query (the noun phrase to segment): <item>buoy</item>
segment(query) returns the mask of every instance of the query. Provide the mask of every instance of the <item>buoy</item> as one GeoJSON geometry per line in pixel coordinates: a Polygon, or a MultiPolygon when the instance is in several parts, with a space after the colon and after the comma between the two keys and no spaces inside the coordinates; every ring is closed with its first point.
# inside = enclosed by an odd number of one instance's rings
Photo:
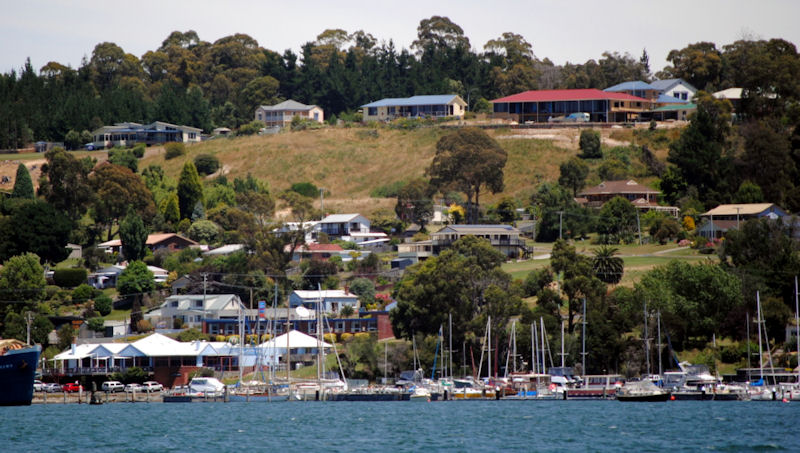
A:
{"type": "Polygon", "coordinates": [[[671,401],[674,401],[676,399],[674,395],[671,395],[670,398],[671,401]]]}

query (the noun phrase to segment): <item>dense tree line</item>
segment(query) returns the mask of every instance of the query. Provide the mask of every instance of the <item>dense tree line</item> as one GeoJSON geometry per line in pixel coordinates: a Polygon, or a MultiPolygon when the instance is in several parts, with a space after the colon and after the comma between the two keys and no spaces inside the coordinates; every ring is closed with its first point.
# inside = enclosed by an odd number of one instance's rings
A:
{"type": "MultiPolygon", "coordinates": [[[[506,32],[477,49],[459,26],[446,17],[436,16],[421,20],[411,49],[400,49],[361,30],[353,32],[330,28],[303,45],[299,55],[289,49],[281,53],[263,47],[246,33],[227,36],[212,43],[201,40],[195,31],[172,32],[159,47],[137,58],[113,42],[99,43],[77,69],[52,61],[37,70],[27,61],[20,70],[0,75],[0,149],[16,148],[36,140],[65,140],[69,132],[73,141],[85,140],[86,133],[104,124],[126,121],[147,122],[158,120],[200,127],[207,131],[216,126],[236,127],[251,120],[256,106],[291,98],[305,103],[320,105],[331,119],[356,110],[360,105],[385,97],[404,97],[416,94],[458,93],[474,108],[487,108],[486,100],[530,89],[581,88],[604,88],[628,80],[650,80],[652,76],[646,51],[639,58],[611,51],[584,63],[558,65],[536,56],[533,45],[518,33],[506,32]]],[[[659,77],[682,77],[705,91],[738,86],[753,94],[746,104],[755,111],[779,109],[784,98],[796,98],[799,60],[793,44],[777,39],[767,41],[738,41],[718,49],[715,44],[703,42],[671,51],[668,58],[671,64],[655,75],[659,77]]]]}

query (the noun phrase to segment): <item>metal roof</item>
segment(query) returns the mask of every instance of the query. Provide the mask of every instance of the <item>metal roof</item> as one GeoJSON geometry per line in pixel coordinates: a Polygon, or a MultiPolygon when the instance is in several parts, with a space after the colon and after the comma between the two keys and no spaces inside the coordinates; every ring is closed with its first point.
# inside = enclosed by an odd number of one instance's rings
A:
{"type": "Polygon", "coordinates": [[[306,105],[296,101],[289,99],[278,104],[271,106],[266,106],[264,105],[260,106],[261,109],[267,111],[307,111],[318,106],[314,105],[306,105]]]}
{"type": "Polygon", "coordinates": [[[668,95],[664,94],[660,94],[657,99],[657,103],[669,103],[678,104],[676,103],[684,104],[688,104],[688,101],[684,100],[668,95]]]}
{"type": "Polygon", "coordinates": [[[701,215],[703,217],[708,216],[735,215],[739,215],[743,216],[748,215],[758,215],[773,208],[777,211],[783,213],[783,211],[773,203],[751,203],[747,204],[724,204],[716,207],[701,215]]]}
{"type": "Polygon", "coordinates": [[[509,233],[519,233],[519,230],[510,225],[497,224],[481,225],[474,225],[467,224],[463,225],[450,225],[443,228],[432,235],[447,233],[448,232],[454,232],[462,234],[486,234],[509,233]]]}
{"type": "Polygon", "coordinates": [[[648,194],[660,194],[661,192],[642,185],[633,180],[617,180],[615,181],[604,181],[598,185],[587,189],[579,193],[578,195],[597,195],[604,194],[608,195],[619,194],[629,194],[627,193],[639,194],[643,193],[648,194]]]}
{"type": "Polygon", "coordinates": [[[673,79],[656,80],[650,83],[653,88],[661,91],[665,91],[670,89],[676,85],[681,84],[685,85],[688,88],[695,92],[698,90],[689,83],[684,80],[680,78],[675,78],[673,79]]]}
{"type": "Polygon", "coordinates": [[[528,102],[578,101],[583,100],[623,100],[645,102],[649,102],[648,100],[625,93],[615,92],[608,92],[596,89],[563,89],[561,90],[532,90],[493,100],[492,103],[528,102]]]}
{"type": "Polygon", "coordinates": [[[657,90],[653,86],[645,82],[641,81],[627,81],[607,88],[603,91],[610,92],[632,91],[635,90],[657,90]]]}
{"type": "Polygon", "coordinates": [[[693,103],[679,103],[681,104],[674,103],[676,104],[667,105],[657,108],[652,111],[656,112],[677,111],[684,110],[695,110],[697,107],[697,105],[693,103]]]}
{"type": "Polygon", "coordinates": [[[341,223],[346,223],[355,220],[359,217],[369,220],[357,213],[351,214],[332,214],[327,216],[318,223],[322,224],[341,223]]]}
{"type": "Polygon", "coordinates": [[[458,95],[454,94],[447,94],[443,95],[419,95],[406,98],[386,98],[367,104],[360,106],[363,108],[375,107],[406,106],[433,105],[443,105],[448,104],[454,101],[459,101],[458,103],[465,105],[458,95]]]}

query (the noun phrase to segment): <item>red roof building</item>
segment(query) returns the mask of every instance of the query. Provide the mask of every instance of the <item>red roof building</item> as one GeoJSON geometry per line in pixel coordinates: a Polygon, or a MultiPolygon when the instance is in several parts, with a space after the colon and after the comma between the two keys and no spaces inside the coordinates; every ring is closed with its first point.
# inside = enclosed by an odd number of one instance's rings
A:
{"type": "Polygon", "coordinates": [[[503,118],[515,120],[520,123],[531,122],[543,122],[575,113],[588,113],[592,122],[625,122],[638,119],[640,114],[653,108],[653,104],[650,100],[619,92],[608,92],[596,89],[565,89],[561,90],[532,90],[493,100],[493,116],[497,118],[503,118]]]}

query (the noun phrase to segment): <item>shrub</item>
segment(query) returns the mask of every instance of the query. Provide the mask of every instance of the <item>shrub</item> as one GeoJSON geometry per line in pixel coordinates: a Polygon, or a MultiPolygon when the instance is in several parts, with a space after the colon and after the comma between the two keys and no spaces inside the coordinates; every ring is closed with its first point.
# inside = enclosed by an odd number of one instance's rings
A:
{"type": "Polygon", "coordinates": [[[94,303],[94,309],[98,311],[101,316],[106,316],[112,312],[113,305],[112,299],[108,295],[104,294],[100,294],[95,298],[94,303]]]}
{"type": "Polygon", "coordinates": [[[219,236],[220,230],[218,226],[214,222],[207,220],[198,220],[189,227],[187,233],[191,239],[201,243],[208,244],[215,242],[219,236]]]}
{"type": "Polygon", "coordinates": [[[72,299],[74,303],[78,303],[87,301],[93,298],[95,294],[95,289],[86,283],[82,283],[76,288],[72,292],[72,299]]]}
{"type": "Polygon", "coordinates": [[[153,326],[151,324],[148,320],[142,319],[137,322],[136,327],[137,332],[149,332],[154,330],[153,326]]]}
{"type": "Polygon", "coordinates": [[[145,153],[146,147],[147,146],[143,143],[138,143],[132,148],[132,152],[135,157],[139,159],[143,158],[145,153]]]}
{"type": "Polygon", "coordinates": [[[185,146],[183,143],[175,142],[170,142],[165,144],[165,159],[169,160],[183,155],[186,153],[185,146]]]}
{"type": "Polygon", "coordinates": [[[104,321],[102,318],[98,317],[93,317],[95,318],[90,318],[88,321],[88,326],[89,330],[91,330],[95,332],[100,332],[104,331],[105,327],[104,326],[104,321]]]}
{"type": "Polygon", "coordinates": [[[253,135],[258,133],[265,126],[263,122],[257,121],[253,121],[246,124],[241,125],[238,130],[237,135],[253,135]]]}
{"type": "Polygon", "coordinates": [[[337,338],[335,333],[327,333],[323,335],[323,341],[324,341],[328,343],[335,343],[337,338]]]}
{"type": "Polygon", "coordinates": [[[193,328],[188,329],[181,332],[177,335],[177,340],[183,342],[189,342],[197,340],[206,340],[208,336],[198,329],[193,327],[193,328]]]}
{"type": "Polygon", "coordinates": [[[298,183],[293,183],[290,188],[290,190],[299,194],[309,197],[313,198],[319,196],[319,189],[313,183],[307,182],[300,182],[298,183]]]}
{"type": "Polygon", "coordinates": [[[380,186],[374,189],[370,192],[370,196],[374,198],[392,198],[397,197],[399,192],[406,184],[406,182],[401,180],[388,183],[380,186]]]}
{"type": "Polygon", "coordinates": [[[132,150],[115,148],[108,151],[108,159],[110,163],[128,168],[135,173],[138,171],[138,161],[132,150]]]}
{"type": "Polygon", "coordinates": [[[213,174],[220,168],[220,164],[219,160],[216,156],[209,154],[201,154],[196,156],[194,160],[195,165],[199,174],[204,175],[213,174]]]}
{"type": "Polygon", "coordinates": [[[341,336],[341,340],[342,342],[346,342],[352,338],[353,336],[353,334],[349,333],[342,333],[341,336]]]}
{"type": "Polygon", "coordinates": [[[73,288],[87,281],[87,273],[86,269],[80,268],[63,268],[54,270],[53,279],[55,284],[60,287],[73,288]]]}
{"type": "Polygon", "coordinates": [[[580,157],[585,158],[602,158],[600,134],[596,131],[591,129],[585,129],[581,131],[579,142],[579,146],[582,152],[580,157]]]}

